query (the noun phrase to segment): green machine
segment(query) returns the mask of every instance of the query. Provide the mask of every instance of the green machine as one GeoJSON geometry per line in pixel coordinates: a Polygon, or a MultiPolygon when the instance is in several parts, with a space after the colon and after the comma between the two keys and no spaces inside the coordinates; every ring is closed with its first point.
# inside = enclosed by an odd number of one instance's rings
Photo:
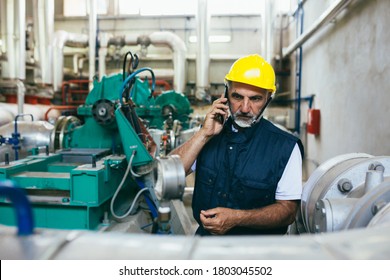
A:
{"type": "MultiPolygon", "coordinates": [[[[38,147],[33,154],[20,160],[0,162],[0,180],[13,180],[18,187],[24,189],[33,206],[34,220],[37,227],[65,229],[85,229],[96,230],[112,218],[119,220],[126,215],[118,216],[117,212],[124,212],[123,208],[142,194],[151,220],[156,219],[161,200],[179,197],[184,193],[185,177],[180,161],[176,158],[173,164],[177,171],[175,186],[168,186],[171,194],[169,198],[157,197],[154,189],[156,184],[157,170],[157,166],[169,167],[161,159],[160,164],[156,164],[156,144],[142,121],[137,115],[138,111],[152,117],[150,123],[161,126],[164,118],[161,113],[161,109],[152,94],[154,87],[150,90],[136,75],[144,71],[150,71],[154,80],[153,72],[148,68],[143,68],[127,75],[120,74],[109,77],[103,77],[100,82],[94,81],[94,86],[83,105],[79,106],[77,116],[63,116],[58,119],[51,134],[50,149],[40,153],[38,147]],[[137,102],[143,98],[144,107],[137,106],[132,97],[137,96],[137,102]]],[[[9,201],[0,197],[0,224],[14,225],[14,213],[9,201]]],[[[173,181],[158,177],[157,181],[173,181]]]]}

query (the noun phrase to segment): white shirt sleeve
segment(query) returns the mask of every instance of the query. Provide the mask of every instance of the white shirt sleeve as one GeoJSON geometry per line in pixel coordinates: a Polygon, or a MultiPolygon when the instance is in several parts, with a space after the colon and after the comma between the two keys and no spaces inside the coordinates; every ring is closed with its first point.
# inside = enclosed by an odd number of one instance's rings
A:
{"type": "Polygon", "coordinates": [[[300,150],[297,144],[296,144],[291,154],[282,176],[278,183],[276,191],[275,200],[300,200],[302,193],[302,159],[301,155],[300,150]]]}

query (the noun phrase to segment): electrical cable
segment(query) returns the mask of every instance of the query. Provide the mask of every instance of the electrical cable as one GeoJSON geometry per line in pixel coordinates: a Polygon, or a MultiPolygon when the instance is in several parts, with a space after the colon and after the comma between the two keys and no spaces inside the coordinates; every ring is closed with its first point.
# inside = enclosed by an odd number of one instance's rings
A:
{"type": "MultiPolygon", "coordinates": [[[[132,162],[134,158],[136,151],[137,150],[134,150],[130,159],[129,162],[128,166],[122,179],[111,200],[110,206],[110,210],[113,217],[117,219],[122,219],[130,215],[139,197],[143,192],[148,191],[150,190],[147,188],[137,180],[136,181],[140,187],[141,188],[136,195],[131,205],[124,215],[118,216],[115,212],[114,207],[114,203],[116,199],[119,192],[123,186],[130,172],[134,177],[140,177],[143,175],[136,174],[132,169],[132,162]]],[[[152,213],[153,217],[155,217],[155,208],[151,203],[151,201],[145,196],[146,201],[152,213]]]]}
{"type": "MultiPolygon", "coordinates": [[[[135,173],[131,167],[130,170],[130,171],[133,176],[138,178],[139,177],[143,176],[142,175],[135,173]]],[[[134,150],[131,156],[129,162],[129,164],[130,166],[134,158],[135,154],[135,150],[134,150]]]]}
{"type": "MultiPolygon", "coordinates": [[[[148,67],[144,67],[146,68],[141,68],[130,74],[124,81],[122,85],[120,90],[120,94],[119,98],[122,105],[123,105],[123,93],[127,85],[128,84],[140,73],[145,71],[149,71],[151,73],[152,77],[152,87],[150,96],[152,96],[155,89],[155,77],[154,73],[152,69],[148,67]]],[[[131,99],[131,94],[130,97],[131,99]]]]}

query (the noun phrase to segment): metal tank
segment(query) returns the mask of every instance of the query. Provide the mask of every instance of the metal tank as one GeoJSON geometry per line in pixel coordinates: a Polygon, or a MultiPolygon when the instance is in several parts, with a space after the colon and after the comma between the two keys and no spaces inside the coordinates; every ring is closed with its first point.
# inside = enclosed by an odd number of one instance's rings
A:
{"type": "MultiPolygon", "coordinates": [[[[18,158],[23,158],[30,154],[30,156],[33,152],[32,149],[41,148],[43,149],[51,146],[51,136],[54,126],[46,121],[17,121],[17,123],[13,122],[10,122],[0,127],[0,136],[4,139],[12,139],[15,131],[20,134],[19,146],[18,153],[18,158]]],[[[15,145],[0,145],[0,161],[4,161],[6,153],[8,153],[10,161],[15,160],[15,145]]]]}

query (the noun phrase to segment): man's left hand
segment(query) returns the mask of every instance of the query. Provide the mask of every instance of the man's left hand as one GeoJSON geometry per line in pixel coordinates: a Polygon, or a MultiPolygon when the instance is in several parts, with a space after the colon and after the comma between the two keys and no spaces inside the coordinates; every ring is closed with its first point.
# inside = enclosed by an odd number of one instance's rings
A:
{"type": "Polygon", "coordinates": [[[211,233],[216,235],[220,235],[224,234],[235,226],[236,226],[236,211],[233,209],[219,207],[207,210],[202,210],[200,214],[200,219],[202,223],[204,228],[211,233]]]}

